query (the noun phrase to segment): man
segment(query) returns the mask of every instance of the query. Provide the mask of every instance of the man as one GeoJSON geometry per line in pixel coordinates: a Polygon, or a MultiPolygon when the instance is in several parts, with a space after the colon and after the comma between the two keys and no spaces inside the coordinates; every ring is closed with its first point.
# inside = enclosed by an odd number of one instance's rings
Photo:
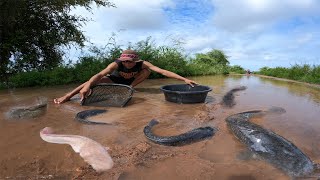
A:
{"type": "Polygon", "coordinates": [[[59,98],[54,98],[54,103],[59,104],[63,103],[67,101],[76,94],[80,93],[81,100],[88,95],[91,86],[100,83],[113,83],[129,85],[132,87],[134,87],[145,80],[150,74],[150,70],[161,74],[167,77],[177,79],[183,81],[187,84],[194,86],[195,82],[170,71],[165,70],[153,65],[149,62],[140,60],[138,55],[135,51],[131,50],[124,50],[119,58],[113,62],[108,65],[107,67],[97,74],[93,76],[86,82],[74,89],[74,90],[59,98]]]}

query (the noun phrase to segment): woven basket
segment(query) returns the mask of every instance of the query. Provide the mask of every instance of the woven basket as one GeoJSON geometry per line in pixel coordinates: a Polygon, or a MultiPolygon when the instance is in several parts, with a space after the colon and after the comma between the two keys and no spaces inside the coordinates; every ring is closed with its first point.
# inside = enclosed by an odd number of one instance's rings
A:
{"type": "Polygon", "coordinates": [[[97,106],[104,107],[108,106],[117,107],[124,107],[129,101],[132,97],[134,90],[130,86],[121,84],[116,84],[102,83],[96,85],[91,88],[91,94],[87,97],[82,100],[81,105],[88,106],[97,106]]]}

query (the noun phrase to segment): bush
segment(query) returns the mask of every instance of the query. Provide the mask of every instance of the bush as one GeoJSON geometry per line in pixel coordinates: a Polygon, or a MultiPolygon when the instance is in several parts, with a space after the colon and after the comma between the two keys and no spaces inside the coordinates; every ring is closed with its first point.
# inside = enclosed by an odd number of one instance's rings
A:
{"type": "Polygon", "coordinates": [[[320,66],[316,66],[314,65],[312,66],[304,64],[306,65],[295,65],[289,68],[280,67],[272,68],[264,67],[260,69],[257,73],[259,74],[276,77],[283,78],[300,81],[304,82],[320,84],[320,66]]]}
{"type": "Polygon", "coordinates": [[[244,74],[246,72],[245,69],[238,65],[233,65],[235,66],[230,66],[228,67],[228,71],[231,73],[235,73],[244,74]]]}
{"type": "MultiPolygon", "coordinates": [[[[229,71],[236,72],[244,71],[242,67],[236,66],[229,67],[227,57],[222,51],[215,49],[205,54],[197,54],[196,58],[190,58],[188,59],[186,54],[179,44],[172,47],[168,46],[156,46],[149,36],[145,41],[140,41],[132,46],[130,44],[131,49],[136,50],[141,59],[148,61],[157,66],[163,69],[174,72],[182,76],[212,75],[221,74],[228,74],[229,71]]],[[[61,65],[58,67],[54,68],[50,71],[44,71],[40,72],[34,71],[15,74],[9,78],[9,83],[13,84],[16,87],[46,86],[51,85],[60,85],[74,83],[83,83],[102,70],[109,64],[115,60],[120,54],[123,49],[122,49],[113,42],[112,47],[106,46],[100,49],[96,47],[91,48],[92,55],[88,55],[80,58],[74,65],[61,65]]],[[[156,73],[152,73],[149,78],[155,78],[164,77],[160,74],[156,73]]],[[[0,88],[5,86],[5,83],[0,84],[0,88]]]]}

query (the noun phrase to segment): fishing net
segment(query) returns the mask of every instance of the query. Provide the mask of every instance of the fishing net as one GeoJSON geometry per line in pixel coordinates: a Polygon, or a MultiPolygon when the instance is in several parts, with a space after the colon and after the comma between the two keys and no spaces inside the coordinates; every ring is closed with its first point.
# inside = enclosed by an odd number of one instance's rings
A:
{"type": "Polygon", "coordinates": [[[107,106],[118,107],[124,107],[132,97],[134,90],[130,86],[121,84],[112,84],[102,83],[96,85],[91,88],[91,94],[87,97],[81,102],[81,105],[88,106],[98,106],[103,107],[107,106]]]}

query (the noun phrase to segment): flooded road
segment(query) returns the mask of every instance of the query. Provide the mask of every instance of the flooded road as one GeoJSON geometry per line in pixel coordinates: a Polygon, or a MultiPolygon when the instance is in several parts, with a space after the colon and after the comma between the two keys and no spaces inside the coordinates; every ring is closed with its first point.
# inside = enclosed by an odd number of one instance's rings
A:
{"type": "Polygon", "coordinates": [[[80,106],[78,97],[73,98],[72,101],[59,105],[53,104],[53,98],[61,96],[77,85],[45,88],[34,88],[7,90],[0,91],[0,154],[0,179],[125,179],[287,179],[291,179],[286,174],[267,163],[256,158],[246,157],[246,147],[236,139],[226,125],[225,118],[233,114],[250,110],[265,110],[273,106],[283,107],[287,113],[277,116],[270,116],[252,119],[253,122],[273,131],[292,142],[315,162],[320,163],[320,89],[302,84],[275,80],[251,76],[215,76],[195,77],[191,78],[200,84],[212,87],[213,91],[209,92],[205,103],[195,104],[177,104],[165,101],[163,93],[158,89],[163,85],[180,83],[182,82],[171,79],[148,80],[137,87],[133,97],[125,108],[110,107],[103,108],[80,106]],[[39,131],[45,127],[52,127],[59,133],[86,136],[110,148],[110,154],[114,161],[115,165],[112,169],[103,173],[97,173],[76,154],[69,145],[51,144],[43,141],[39,135],[39,131]],[[152,119],[156,119],[161,123],[153,128],[155,134],[165,136],[179,134],[201,126],[213,126],[219,129],[217,133],[211,139],[180,147],[171,147],[154,144],[146,139],[143,133],[143,128],[152,119]],[[49,101],[45,114],[39,117],[31,119],[9,119],[6,114],[15,107],[31,104],[39,96],[47,97],[49,101]],[[95,125],[81,124],[74,119],[76,113],[88,109],[104,109],[108,111],[104,114],[99,115],[93,120],[110,123],[113,125],[95,125]],[[235,106],[228,108],[219,105],[225,93],[233,88],[246,85],[246,90],[235,93],[235,106]]]}

